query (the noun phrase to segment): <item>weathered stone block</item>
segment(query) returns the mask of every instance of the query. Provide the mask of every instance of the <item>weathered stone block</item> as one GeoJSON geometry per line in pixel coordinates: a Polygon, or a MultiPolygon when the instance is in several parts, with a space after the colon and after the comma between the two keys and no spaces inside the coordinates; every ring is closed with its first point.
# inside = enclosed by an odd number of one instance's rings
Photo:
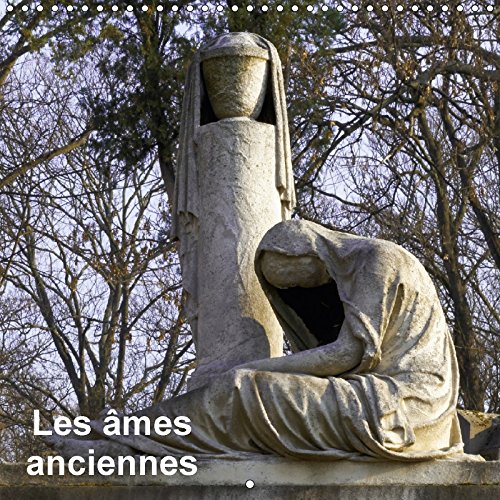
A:
{"type": "Polygon", "coordinates": [[[467,453],[475,454],[479,454],[488,460],[500,460],[500,414],[490,414],[467,410],[459,410],[458,412],[461,430],[464,443],[464,448],[467,453]]]}
{"type": "Polygon", "coordinates": [[[257,499],[358,500],[368,499],[387,500],[427,500],[431,499],[448,500],[465,498],[469,500],[498,498],[500,494],[500,462],[468,462],[432,461],[416,463],[386,462],[366,463],[342,461],[332,462],[307,462],[282,459],[265,459],[257,461],[200,461],[197,475],[188,478],[183,476],[89,477],[27,477],[24,464],[0,465],[0,500],[108,500],[158,500],[162,499],[203,500],[257,499]],[[251,489],[246,486],[248,479],[255,483],[251,489]]]}

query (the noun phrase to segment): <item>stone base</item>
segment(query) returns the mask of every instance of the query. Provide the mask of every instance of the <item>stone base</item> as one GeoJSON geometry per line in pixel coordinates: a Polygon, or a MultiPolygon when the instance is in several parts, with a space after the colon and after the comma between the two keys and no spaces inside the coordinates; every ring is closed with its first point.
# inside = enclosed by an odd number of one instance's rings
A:
{"type": "Polygon", "coordinates": [[[122,477],[114,476],[75,477],[70,475],[28,477],[23,464],[0,464],[0,500],[103,500],[224,499],[251,499],[356,500],[360,499],[395,500],[465,499],[470,500],[500,498],[500,462],[463,462],[439,461],[415,463],[402,463],[388,462],[366,463],[342,461],[332,462],[306,462],[272,458],[255,461],[198,461],[198,473],[189,477],[178,474],[168,477],[163,475],[122,477]],[[246,486],[249,480],[253,481],[253,487],[246,486]]]}

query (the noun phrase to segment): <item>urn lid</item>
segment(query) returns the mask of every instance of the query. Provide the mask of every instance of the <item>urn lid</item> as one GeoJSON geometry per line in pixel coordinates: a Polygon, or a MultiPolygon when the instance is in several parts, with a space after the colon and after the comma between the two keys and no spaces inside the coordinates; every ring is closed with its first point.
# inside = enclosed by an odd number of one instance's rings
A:
{"type": "Polygon", "coordinates": [[[233,56],[254,57],[266,60],[270,59],[267,47],[254,34],[245,32],[233,32],[221,35],[202,47],[200,51],[200,57],[201,61],[217,57],[233,56]]]}

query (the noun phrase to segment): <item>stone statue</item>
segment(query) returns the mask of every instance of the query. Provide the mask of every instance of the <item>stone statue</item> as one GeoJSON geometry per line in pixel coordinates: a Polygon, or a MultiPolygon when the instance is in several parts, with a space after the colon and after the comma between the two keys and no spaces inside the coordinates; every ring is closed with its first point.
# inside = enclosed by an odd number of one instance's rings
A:
{"type": "MultiPolygon", "coordinates": [[[[186,414],[191,419],[192,433],[188,436],[124,436],[113,438],[113,449],[106,449],[106,440],[93,447],[107,453],[129,453],[137,452],[158,455],[186,453],[211,457],[242,458],[265,454],[304,459],[398,460],[407,461],[447,457],[465,458],[456,413],[458,374],[454,348],[433,283],[418,260],[398,245],[382,240],[364,238],[329,230],[310,222],[289,220],[279,223],[266,233],[257,250],[254,266],[264,291],[296,353],[289,356],[252,361],[230,370],[211,383],[137,413],[154,418],[164,415],[173,418],[186,414]]],[[[95,422],[96,431],[102,433],[102,423],[95,422]]]]}
{"type": "Polygon", "coordinates": [[[191,64],[186,82],[181,124],[172,228],[173,237],[178,239],[186,302],[187,317],[192,329],[197,353],[198,367],[191,382],[193,388],[208,376],[249,360],[282,355],[282,331],[259,284],[253,268],[253,259],[258,243],[267,230],[279,221],[289,218],[295,203],[293,176],[291,167],[287,117],[281,65],[275,48],[271,43],[257,35],[246,33],[228,33],[220,36],[201,48],[191,64]]]}

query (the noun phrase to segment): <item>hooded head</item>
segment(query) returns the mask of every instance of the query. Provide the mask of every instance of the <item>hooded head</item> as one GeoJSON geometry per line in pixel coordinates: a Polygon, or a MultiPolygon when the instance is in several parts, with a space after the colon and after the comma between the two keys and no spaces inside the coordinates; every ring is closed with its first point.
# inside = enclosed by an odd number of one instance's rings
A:
{"type": "Polygon", "coordinates": [[[294,350],[299,351],[334,342],[337,338],[344,319],[343,307],[331,267],[322,250],[321,235],[323,228],[306,221],[286,221],[276,225],[265,235],[258,248],[255,262],[256,272],[263,288],[294,350]]]}
{"type": "MultiPolygon", "coordinates": [[[[238,62],[244,55],[249,60],[256,61],[254,76],[264,75],[265,81],[257,100],[260,104],[254,109],[256,120],[274,125],[276,150],[276,187],[281,200],[283,219],[289,218],[296,201],[292,168],[285,95],[281,63],[276,49],[272,43],[256,34],[248,33],[227,33],[217,37],[201,47],[194,57],[187,74],[181,117],[174,200],[174,207],[171,233],[175,240],[179,235],[181,217],[197,218],[199,214],[199,201],[195,144],[197,132],[200,127],[217,121],[226,116],[232,116],[232,111],[226,114],[223,98],[215,107],[220,109],[218,117],[207,94],[207,83],[217,92],[217,82],[206,82],[204,77],[203,63],[211,64],[218,59],[227,60],[226,70],[229,80],[234,79],[231,71],[246,69],[246,63],[242,65],[238,62]],[[263,68],[258,61],[265,61],[263,68]]],[[[246,75],[242,82],[249,78],[246,75]]]]}

